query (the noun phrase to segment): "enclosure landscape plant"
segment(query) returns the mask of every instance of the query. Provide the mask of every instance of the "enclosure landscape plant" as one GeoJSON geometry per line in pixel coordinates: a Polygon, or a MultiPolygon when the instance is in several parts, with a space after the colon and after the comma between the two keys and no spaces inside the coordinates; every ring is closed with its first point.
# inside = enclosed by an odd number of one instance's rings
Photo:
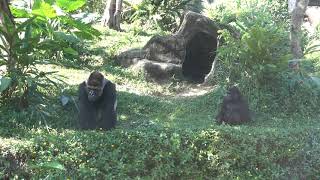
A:
{"type": "MultiPolygon", "coordinates": [[[[120,32],[95,26],[100,32],[78,20],[73,19],[71,15],[87,11],[87,5],[94,7],[93,1],[71,0],[35,0],[32,9],[15,6],[12,0],[11,11],[15,17],[11,23],[10,16],[1,16],[0,34],[1,44],[0,64],[1,79],[0,90],[1,94],[0,109],[0,179],[320,179],[320,155],[319,88],[310,77],[317,77],[320,73],[320,54],[316,51],[309,51],[298,72],[290,71],[287,62],[290,58],[288,34],[289,30],[287,12],[280,0],[266,0],[226,1],[220,6],[213,6],[210,17],[217,23],[230,25],[242,35],[236,38],[229,30],[221,30],[222,41],[218,50],[219,56],[215,77],[214,85],[207,87],[194,84],[174,78],[160,84],[146,78],[143,73],[118,66],[116,56],[127,49],[143,47],[153,35],[167,33],[156,29],[149,30],[139,25],[122,22],[121,26],[124,31],[120,32]],[[116,84],[118,105],[118,123],[115,129],[108,131],[96,130],[84,131],[78,129],[77,114],[78,85],[84,81],[91,72],[96,70],[102,72],[107,78],[116,84]],[[240,125],[217,124],[214,119],[220,109],[220,103],[229,85],[238,85],[241,92],[248,100],[253,117],[253,121],[240,125]],[[28,93],[28,107],[17,106],[22,99],[24,92],[28,93]],[[56,8],[61,9],[65,14],[59,14],[56,8]],[[199,93],[208,89],[205,94],[199,93]],[[6,31],[12,27],[14,31],[6,31]],[[15,61],[10,63],[9,57],[15,61]]],[[[171,27],[170,23],[164,23],[164,27],[171,27]]],[[[137,21],[150,16],[143,15],[137,21]]]]}
{"type": "MultiPolygon", "coordinates": [[[[1,91],[3,100],[17,98],[19,108],[24,108],[28,107],[30,96],[35,93],[39,97],[43,96],[39,93],[39,88],[45,88],[56,83],[47,76],[55,72],[45,72],[38,69],[36,65],[53,63],[56,61],[52,58],[58,59],[61,54],[65,58],[69,57],[74,58],[78,56],[78,52],[72,48],[72,44],[81,42],[83,38],[91,39],[100,35],[100,33],[89,25],[85,24],[78,20],[71,19],[71,13],[83,6],[85,2],[81,0],[72,2],[60,0],[55,3],[39,0],[33,2],[32,9],[11,6],[12,11],[1,11],[2,21],[0,28],[1,46],[1,65],[6,68],[1,79],[1,91]],[[13,20],[12,16],[16,17],[13,20]]],[[[7,3],[2,6],[7,6],[7,3]]]]}

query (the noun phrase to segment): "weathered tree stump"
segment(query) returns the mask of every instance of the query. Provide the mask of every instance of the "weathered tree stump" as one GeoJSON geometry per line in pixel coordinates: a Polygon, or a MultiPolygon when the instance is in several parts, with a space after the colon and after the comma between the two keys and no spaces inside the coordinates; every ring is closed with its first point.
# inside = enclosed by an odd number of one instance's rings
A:
{"type": "Polygon", "coordinates": [[[184,77],[192,81],[199,82],[203,82],[206,75],[210,72],[212,64],[216,55],[218,30],[217,25],[210,19],[200,14],[192,12],[187,12],[178,31],[172,35],[162,36],[153,36],[142,49],[135,49],[124,52],[118,56],[117,61],[119,64],[125,67],[135,67],[142,70],[150,77],[156,80],[165,80],[173,76],[180,77],[184,77]]]}

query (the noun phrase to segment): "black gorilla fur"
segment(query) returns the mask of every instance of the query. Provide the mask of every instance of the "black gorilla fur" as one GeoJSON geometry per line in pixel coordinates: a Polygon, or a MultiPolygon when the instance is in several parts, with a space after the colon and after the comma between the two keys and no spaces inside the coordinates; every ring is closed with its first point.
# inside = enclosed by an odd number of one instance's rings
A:
{"type": "Polygon", "coordinates": [[[222,103],[220,112],[219,113],[216,118],[217,122],[220,123],[224,122],[230,124],[239,124],[243,122],[249,121],[251,120],[249,108],[247,102],[243,98],[238,88],[234,86],[228,90],[228,91],[227,95],[225,95],[222,103]]]}
{"type": "Polygon", "coordinates": [[[115,84],[108,80],[104,78],[102,74],[98,72],[94,72],[90,74],[89,79],[80,84],[79,89],[79,121],[81,129],[92,129],[101,128],[107,130],[111,129],[111,128],[115,127],[117,120],[116,107],[117,103],[116,96],[116,89],[115,84]]]}

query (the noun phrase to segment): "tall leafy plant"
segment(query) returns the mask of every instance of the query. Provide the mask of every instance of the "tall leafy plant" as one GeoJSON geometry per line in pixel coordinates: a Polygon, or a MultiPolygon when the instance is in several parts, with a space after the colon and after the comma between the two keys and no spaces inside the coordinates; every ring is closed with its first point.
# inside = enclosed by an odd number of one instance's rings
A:
{"type": "MultiPolygon", "coordinates": [[[[267,1],[247,0],[245,1],[229,1],[227,5],[223,4],[209,14],[217,21],[223,24],[227,24],[232,27],[241,34],[240,38],[232,36],[229,32],[223,30],[221,34],[223,38],[222,45],[218,48],[219,60],[217,72],[218,81],[230,84],[238,83],[241,89],[247,96],[252,107],[257,110],[271,113],[292,115],[294,113],[310,116],[317,114],[319,110],[319,90],[318,79],[315,77],[309,77],[304,68],[310,68],[310,65],[306,66],[308,61],[302,61],[299,69],[292,70],[288,68],[288,61],[292,56],[290,51],[289,38],[289,25],[285,17],[287,15],[280,8],[272,14],[269,9],[269,5],[276,1],[267,1]],[[233,12],[230,8],[229,4],[233,5],[233,12]]],[[[306,48],[305,53],[311,53],[317,50],[317,45],[306,48]]]]}
{"type": "MultiPolygon", "coordinates": [[[[0,58],[0,66],[5,67],[5,71],[0,75],[0,87],[1,99],[17,100],[19,107],[22,108],[28,107],[30,95],[36,94],[41,87],[45,88],[56,83],[48,76],[55,72],[44,72],[39,70],[37,65],[50,63],[54,61],[57,56],[53,56],[49,57],[48,54],[56,54],[73,55],[75,56],[79,53],[74,49],[69,44],[78,42],[84,39],[92,39],[99,36],[100,32],[90,26],[72,18],[71,14],[81,7],[85,4],[85,0],[35,0],[32,9],[12,6],[10,8],[15,19],[9,18],[8,13],[3,13],[2,23],[0,25],[0,47],[1,51],[0,58]]],[[[37,97],[41,97],[41,95],[37,94],[37,97]]]]}
{"type": "Polygon", "coordinates": [[[242,54],[239,59],[241,67],[246,70],[249,75],[255,77],[254,80],[256,85],[265,85],[271,82],[277,78],[276,74],[286,69],[287,65],[286,53],[282,54],[278,52],[282,52],[281,51],[284,35],[281,30],[276,28],[272,29],[268,29],[260,26],[253,26],[248,28],[242,37],[241,41],[244,47],[242,54]]]}
{"type": "Polygon", "coordinates": [[[231,36],[225,32],[221,34],[224,36],[225,43],[219,49],[221,57],[226,59],[224,60],[225,67],[230,67],[230,72],[229,77],[231,81],[238,82],[245,79],[248,80],[256,86],[264,86],[275,81],[279,74],[280,73],[287,68],[287,63],[289,51],[288,44],[288,31],[282,26],[275,23],[269,13],[262,10],[257,11],[255,10],[250,11],[248,10],[237,16],[235,23],[230,23],[240,32],[241,36],[239,39],[231,36]]]}

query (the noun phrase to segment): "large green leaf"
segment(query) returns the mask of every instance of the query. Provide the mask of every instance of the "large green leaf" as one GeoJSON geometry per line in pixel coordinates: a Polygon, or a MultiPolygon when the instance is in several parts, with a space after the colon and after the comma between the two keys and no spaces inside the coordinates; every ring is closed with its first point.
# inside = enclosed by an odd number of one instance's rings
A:
{"type": "Polygon", "coordinates": [[[313,45],[307,48],[306,49],[304,53],[305,54],[309,54],[320,51],[320,44],[316,44],[314,45],[313,45]]]}
{"type": "Polygon", "coordinates": [[[55,18],[57,15],[55,9],[48,3],[42,0],[36,0],[32,9],[32,14],[44,17],[51,18],[55,18]]]}
{"type": "Polygon", "coordinates": [[[56,0],[44,0],[45,2],[50,4],[51,5],[55,4],[56,0]]]}
{"type": "Polygon", "coordinates": [[[66,41],[72,43],[78,43],[80,40],[76,37],[75,36],[70,34],[66,34],[65,32],[55,31],[57,32],[54,32],[55,39],[59,40],[60,42],[61,40],[66,41]]]}
{"type": "Polygon", "coordinates": [[[70,47],[66,48],[63,48],[63,52],[67,54],[73,55],[74,56],[78,56],[78,52],[72,48],[70,47]]]}
{"type": "Polygon", "coordinates": [[[28,24],[26,27],[24,38],[22,42],[22,46],[21,48],[25,49],[29,49],[31,46],[30,40],[32,31],[31,24],[28,24]]]}
{"type": "Polygon", "coordinates": [[[94,38],[94,36],[93,36],[89,33],[81,31],[75,31],[74,33],[77,37],[82,39],[93,40],[94,38]]]}
{"type": "Polygon", "coordinates": [[[7,64],[5,63],[7,62],[3,60],[5,59],[0,53],[0,66],[7,64]]]}
{"type": "Polygon", "coordinates": [[[19,32],[24,30],[24,28],[31,25],[33,21],[36,17],[31,17],[33,18],[30,18],[21,24],[17,26],[17,30],[15,31],[19,32]]]}
{"type": "Polygon", "coordinates": [[[11,83],[11,78],[9,77],[1,77],[0,75],[0,93],[7,89],[10,85],[11,83]]]}
{"type": "MultiPolygon", "coordinates": [[[[102,34],[100,32],[92,27],[88,24],[86,24],[78,20],[75,20],[71,18],[64,16],[65,17],[61,17],[61,20],[66,23],[75,28],[79,30],[83,33],[84,33],[89,36],[93,36],[98,37],[102,34]]],[[[89,38],[90,39],[93,37],[89,38]]]]}
{"type": "Polygon", "coordinates": [[[50,169],[65,170],[65,169],[64,165],[56,161],[51,161],[53,162],[46,162],[39,165],[39,167],[50,169]]]}
{"type": "Polygon", "coordinates": [[[58,6],[62,9],[68,12],[70,12],[78,9],[82,7],[86,2],[86,0],[58,0],[56,1],[58,6]]]}
{"type": "Polygon", "coordinates": [[[57,41],[49,39],[47,39],[43,40],[43,41],[39,43],[38,48],[44,50],[50,49],[51,50],[59,50],[61,49],[61,45],[57,41]]]}
{"type": "Polygon", "coordinates": [[[26,9],[22,9],[12,6],[10,6],[10,9],[14,17],[19,18],[25,18],[30,17],[30,15],[26,9]]]}

